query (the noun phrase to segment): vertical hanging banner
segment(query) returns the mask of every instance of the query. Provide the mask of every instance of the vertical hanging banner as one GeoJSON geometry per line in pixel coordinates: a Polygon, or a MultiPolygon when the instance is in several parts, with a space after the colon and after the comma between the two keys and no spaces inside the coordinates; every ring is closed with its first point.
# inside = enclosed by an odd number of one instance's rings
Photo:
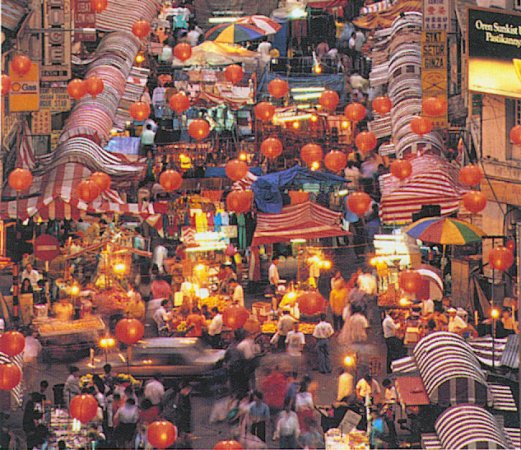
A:
{"type": "Polygon", "coordinates": [[[44,30],[43,39],[43,60],[40,73],[42,81],[65,81],[71,79],[71,9],[70,0],[44,0],[43,5],[43,26],[44,30]]]}
{"type": "MultiPolygon", "coordinates": [[[[92,4],[90,0],[74,0],[74,28],[78,29],[81,28],[90,28],[95,29],[96,25],[96,14],[92,8],[92,4]]],[[[74,32],[74,40],[78,42],[96,42],[96,34],[92,33],[74,32]]]]}

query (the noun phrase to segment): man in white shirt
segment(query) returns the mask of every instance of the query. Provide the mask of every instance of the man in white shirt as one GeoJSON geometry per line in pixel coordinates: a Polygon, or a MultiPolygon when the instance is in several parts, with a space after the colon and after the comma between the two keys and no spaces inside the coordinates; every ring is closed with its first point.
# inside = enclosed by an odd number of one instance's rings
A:
{"type": "Polygon", "coordinates": [[[293,367],[293,371],[298,373],[302,365],[302,354],[305,344],[305,336],[299,329],[299,323],[294,321],[294,326],[293,330],[289,331],[287,335],[285,340],[287,353],[291,358],[293,367]]]}
{"type": "Polygon", "coordinates": [[[400,358],[403,354],[403,343],[396,335],[396,334],[400,326],[400,324],[395,323],[396,313],[393,311],[387,313],[382,323],[383,332],[385,341],[387,348],[387,373],[391,373],[391,365],[392,361],[400,358]]]}
{"type": "Polygon", "coordinates": [[[291,316],[287,310],[284,310],[282,316],[279,320],[277,326],[277,332],[279,337],[278,342],[278,347],[280,351],[285,349],[286,338],[288,334],[293,328],[295,321],[291,316]]]}
{"type": "Polygon", "coordinates": [[[318,360],[318,368],[320,373],[331,373],[330,346],[329,339],[335,333],[330,323],[326,321],[326,315],[322,313],[320,317],[320,322],[315,327],[313,335],[317,341],[316,347],[318,360]]]}
{"type": "Polygon", "coordinates": [[[217,307],[213,307],[211,311],[212,317],[211,322],[208,328],[208,334],[210,337],[210,342],[213,348],[219,348],[221,345],[221,336],[223,325],[223,319],[217,307]]]}
{"type": "Polygon", "coordinates": [[[32,264],[28,263],[25,267],[24,271],[22,271],[21,278],[22,282],[25,278],[29,279],[33,290],[39,290],[38,283],[38,282],[40,278],[40,274],[33,268],[32,264]]]}
{"type": "Polygon", "coordinates": [[[199,44],[199,40],[201,35],[201,33],[198,28],[192,24],[189,27],[189,31],[187,35],[187,40],[189,44],[193,47],[197,46],[199,44]]]}
{"type": "Polygon", "coordinates": [[[237,279],[233,279],[230,281],[230,285],[232,290],[232,299],[233,303],[236,303],[243,307],[244,307],[244,291],[242,286],[238,283],[237,279]]]}
{"type": "Polygon", "coordinates": [[[154,248],[153,253],[152,262],[157,265],[160,274],[163,274],[165,272],[164,267],[164,260],[167,258],[168,254],[168,250],[161,244],[159,244],[154,248]]]}
{"type": "Polygon", "coordinates": [[[154,312],[153,319],[157,326],[158,334],[160,336],[169,336],[168,323],[170,319],[170,314],[167,310],[169,303],[169,299],[165,299],[161,301],[161,306],[154,312]]]}
{"type": "Polygon", "coordinates": [[[270,52],[272,47],[271,43],[267,41],[267,38],[263,38],[265,39],[258,45],[257,52],[260,54],[261,60],[264,64],[268,63],[270,59],[270,52]]]}
{"type": "Polygon", "coordinates": [[[270,285],[272,286],[273,292],[276,292],[278,284],[279,284],[280,280],[280,278],[278,270],[278,265],[280,260],[278,256],[273,256],[272,259],[272,263],[269,268],[268,276],[270,285]]]}
{"type": "Polygon", "coordinates": [[[446,311],[449,315],[448,331],[453,333],[460,334],[467,329],[467,325],[461,317],[457,315],[457,310],[451,307],[446,311]]]}
{"type": "Polygon", "coordinates": [[[151,401],[152,405],[159,405],[164,397],[165,391],[163,384],[159,380],[159,375],[154,375],[152,379],[146,382],[144,389],[144,396],[151,401]]]}

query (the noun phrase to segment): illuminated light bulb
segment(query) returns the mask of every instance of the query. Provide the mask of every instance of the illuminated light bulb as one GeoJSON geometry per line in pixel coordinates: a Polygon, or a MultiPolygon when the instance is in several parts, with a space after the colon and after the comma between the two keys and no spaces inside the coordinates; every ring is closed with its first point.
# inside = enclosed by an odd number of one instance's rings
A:
{"type": "Polygon", "coordinates": [[[343,358],[343,363],[346,367],[350,367],[354,365],[355,364],[355,360],[353,356],[349,355],[348,355],[343,358]]]}
{"type": "Polygon", "coordinates": [[[313,171],[315,171],[319,169],[320,167],[320,163],[318,161],[315,161],[311,164],[310,169],[313,171]]]}
{"type": "Polygon", "coordinates": [[[344,129],[348,129],[349,127],[349,121],[345,120],[344,119],[341,123],[341,128],[344,129]]]}
{"type": "Polygon", "coordinates": [[[322,66],[321,68],[320,64],[317,64],[313,66],[313,72],[316,74],[321,74],[322,72],[322,66]]]}
{"type": "Polygon", "coordinates": [[[311,122],[316,123],[318,120],[318,116],[316,115],[312,115],[310,119],[311,122]]]}
{"type": "Polygon", "coordinates": [[[294,121],[292,125],[294,129],[299,129],[300,127],[300,123],[298,121],[294,121]]]}
{"type": "Polygon", "coordinates": [[[406,298],[401,298],[399,301],[399,305],[403,307],[407,307],[409,304],[410,303],[408,299],[406,298]]]}
{"type": "Polygon", "coordinates": [[[70,292],[71,296],[75,296],[79,295],[80,291],[80,289],[79,285],[75,284],[73,284],[70,289],[70,292]]]}
{"type": "Polygon", "coordinates": [[[125,273],[126,269],[126,267],[125,263],[119,262],[121,263],[116,263],[113,268],[114,273],[117,274],[121,274],[125,273]]]}
{"type": "Polygon", "coordinates": [[[244,161],[248,160],[247,159],[247,154],[243,152],[242,151],[239,155],[239,160],[244,161]]]}
{"type": "Polygon", "coordinates": [[[143,53],[141,52],[140,52],[136,55],[135,60],[135,61],[137,64],[141,64],[145,61],[145,57],[143,53]]]}
{"type": "Polygon", "coordinates": [[[491,317],[494,319],[498,319],[500,315],[500,313],[499,309],[495,308],[494,307],[491,311],[491,317]]]}

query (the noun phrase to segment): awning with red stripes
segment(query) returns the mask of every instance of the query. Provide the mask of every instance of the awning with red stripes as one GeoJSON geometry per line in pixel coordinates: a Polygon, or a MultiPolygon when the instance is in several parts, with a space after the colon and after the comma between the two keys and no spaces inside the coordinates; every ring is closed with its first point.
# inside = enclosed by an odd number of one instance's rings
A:
{"type": "Polygon", "coordinates": [[[327,208],[309,201],[298,205],[284,207],[280,214],[259,213],[257,217],[257,224],[253,239],[252,245],[257,245],[280,242],[288,242],[293,239],[315,239],[328,237],[349,235],[350,233],[341,228],[341,213],[330,210],[327,208]]]}
{"type": "Polygon", "coordinates": [[[440,205],[442,215],[451,214],[458,210],[462,196],[467,189],[458,182],[458,172],[459,168],[451,164],[441,156],[426,154],[411,159],[412,167],[412,175],[402,182],[390,174],[383,175],[380,179],[380,187],[382,194],[380,209],[380,216],[383,223],[388,224],[404,224],[412,222],[412,214],[419,212],[423,205],[440,205]]]}

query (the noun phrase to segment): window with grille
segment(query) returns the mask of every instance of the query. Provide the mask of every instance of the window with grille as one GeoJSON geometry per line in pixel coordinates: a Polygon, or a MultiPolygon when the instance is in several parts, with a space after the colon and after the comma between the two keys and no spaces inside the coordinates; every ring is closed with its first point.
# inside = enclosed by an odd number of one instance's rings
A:
{"type": "MultiPolygon", "coordinates": [[[[520,101],[519,99],[514,101],[514,125],[521,125],[521,99],[520,101]]],[[[517,0],[519,4],[521,1],[521,0],[517,0]]]]}
{"type": "Polygon", "coordinates": [[[514,9],[517,10],[521,10],[521,0],[514,0],[514,9]]]}

